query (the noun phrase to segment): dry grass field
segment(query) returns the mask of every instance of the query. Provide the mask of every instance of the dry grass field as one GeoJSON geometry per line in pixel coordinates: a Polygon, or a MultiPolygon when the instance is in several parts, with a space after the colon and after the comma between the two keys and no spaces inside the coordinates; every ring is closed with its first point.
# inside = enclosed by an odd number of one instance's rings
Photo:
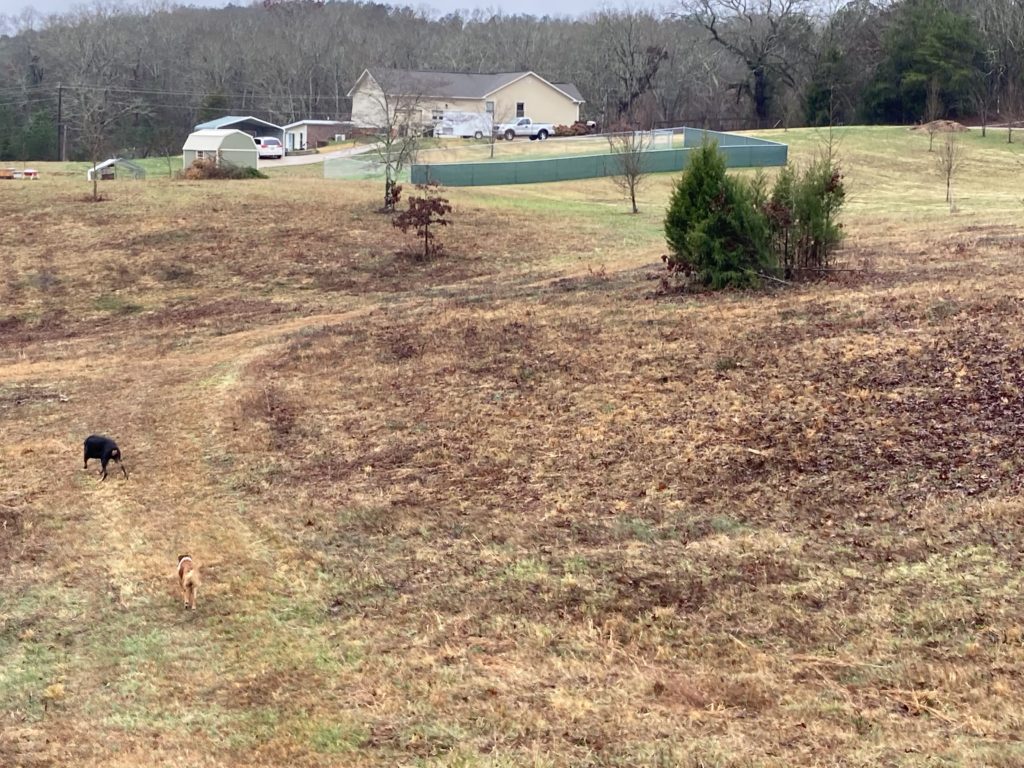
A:
{"type": "MultiPolygon", "coordinates": [[[[1023,766],[1024,510],[1024,149],[999,135],[965,137],[968,163],[954,183],[958,212],[950,214],[925,136],[900,129],[849,129],[838,142],[849,192],[840,272],[817,284],[753,293],[660,293],[663,212],[672,179],[652,178],[633,217],[608,181],[450,191],[456,223],[442,234],[450,255],[423,265],[400,254],[413,244],[377,212],[379,184],[326,181],[295,170],[243,182],[109,181],[95,204],[78,166],[43,166],[39,182],[0,182],[0,578],[0,766],[461,766],[662,766],[751,768],[797,766],[1023,766]],[[102,482],[81,467],[81,440],[93,431],[117,438],[132,477],[102,482]],[[184,551],[200,565],[198,611],[182,610],[173,569],[184,551]]],[[[778,133],[799,160],[818,150],[815,131],[778,133]]]]}

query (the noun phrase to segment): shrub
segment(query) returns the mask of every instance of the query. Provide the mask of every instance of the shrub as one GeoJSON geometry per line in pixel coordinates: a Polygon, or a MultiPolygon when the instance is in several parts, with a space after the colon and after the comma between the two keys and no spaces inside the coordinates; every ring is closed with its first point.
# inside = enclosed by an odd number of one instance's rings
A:
{"type": "Polygon", "coordinates": [[[715,288],[754,285],[760,277],[781,271],[790,280],[816,276],[829,267],[832,252],[842,237],[842,227],[836,220],[845,198],[842,176],[831,155],[824,155],[801,172],[788,165],[781,171],[771,192],[762,173],[749,183],[726,176],[724,159],[713,144],[706,144],[692,156],[689,166],[675,186],[665,220],[665,233],[671,252],[665,259],[670,272],[692,275],[699,283],[715,288]]]}
{"type": "Polygon", "coordinates": [[[781,171],[769,199],[763,205],[771,228],[773,247],[786,279],[799,279],[817,275],[830,266],[833,249],[842,239],[842,227],[835,219],[845,200],[845,191],[841,174],[836,164],[829,157],[821,157],[801,172],[788,165],[781,171]]]}
{"type": "Polygon", "coordinates": [[[218,164],[214,159],[196,159],[182,174],[183,178],[190,180],[221,179],[244,179],[257,178],[264,179],[269,178],[256,168],[237,166],[227,163],[218,164]]]}
{"type": "Polygon", "coordinates": [[[699,283],[715,288],[752,286],[757,284],[761,275],[777,269],[770,245],[770,232],[766,217],[756,204],[757,194],[756,189],[726,175],[724,160],[713,143],[706,143],[692,154],[689,166],[677,182],[671,197],[664,225],[667,240],[671,253],[665,258],[669,271],[693,276],[699,283]]]}
{"type": "Polygon", "coordinates": [[[393,225],[405,232],[414,229],[418,237],[423,238],[423,247],[422,260],[441,255],[445,249],[440,242],[435,242],[435,234],[431,230],[431,225],[448,226],[451,222],[445,217],[452,212],[452,207],[447,199],[438,194],[439,186],[435,181],[425,185],[417,185],[417,189],[423,193],[423,197],[409,196],[407,210],[397,215],[393,220],[393,225]]]}

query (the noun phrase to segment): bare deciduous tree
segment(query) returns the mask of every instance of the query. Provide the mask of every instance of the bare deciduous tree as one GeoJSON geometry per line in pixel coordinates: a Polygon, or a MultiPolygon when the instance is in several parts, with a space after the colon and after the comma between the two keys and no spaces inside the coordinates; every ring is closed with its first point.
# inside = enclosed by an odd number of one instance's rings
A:
{"type": "Polygon", "coordinates": [[[76,24],[67,28],[58,40],[58,50],[73,74],[73,81],[69,84],[66,108],[66,122],[73,129],[93,166],[93,200],[99,200],[97,166],[102,156],[113,145],[115,128],[129,114],[143,115],[148,110],[140,100],[115,83],[122,69],[128,69],[124,56],[130,56],[130,30],[128,26],[107,23],[116,18],[108,8],[98,5],[76,11],[76,24]]]}
{"type": "Polygon", "coordinates": [[[948,132],[936,158],[937,166],[945,181],[946,193],[946,201],[949,205],[951,212],[955,210],[952,194],[952,181],[955,175],[962,165],[964,157],[963,146],[959,136],[953,132],[948,132]]]}
{"type": "Polygon", "coordinates": [[[940,94],[939,84],[937,78],[933,77],[928,82],[926,93],[924,121],[929,138],[929,152],[933,152],[933,143],[935,135],[939,128],[937,121],[942,112],[942,104],[940,94]]]}
{"type": "Polygon", "coordinates": [[[442,82],[439,78],[421,78],[409,73],[396,70],[375,70],[372,75],[378,87],[372,99],[376,114],[369,117],[378,129],[375,153],[385,172],[385,183],[383,211],[393,212],[397,203],[396,188],[400,174],[415,158],[424,129],[425,121],[422,112],[426,92],[442,82]]]}
{"type": "Polygon", "coordinates": [[[80,88],[74,91],[68,105],[68,122],[75,128],[92,164],[93,201],[99,200],[98,187],[99,173],[97,167],[101,159],[111,146],[111,134],[115,126],[125,117],[135,112],[145,112],[145,106],[136,100],[126,102],[118,101],[113,93],[105,89],[80,88]]]}
{"type": "Polygon", "coordinates": [[[1021,115],[1020,87],[1024,80],[1024,0],[986,0],[978,3],[973,10],[987,46],[986,55],[986,64],[989,70],[995,110],[1006,123],[1008,143],[1012,143],[1014,125],[1021,115]]]}
{"type": "Polygon", "coordinates": [[[1007,137],[1008,143],[1013,143],[1013,131],[1021,117],[1022,112],[1024,112],[1024,94],[1020,85],[1012,81],[1007,84],[1003,94],[1002,111],[1007,127],[1007,137]]]}
{"type": "Polygon", "coordinates": [[[1001,75],[999,65],[995,60],[994,52],[990,51],[986,56],[985,65],[976,72],[970,90],[970,102],[981,121],[982,137],[987,136],[987,125],[990,117],[998,103],[998,92],[1001,75]]]}
{"type": "Polygon", "coordinates": [[[766,124],[770,116],[775,89],[780,85],[796,87],[798,66],[811,49],[808,43],[811,34],[810,13],[814,6],[813,0],[681,0],[682,11],[696,21],[706,30],[714,43],[728,51],[744,63],[748,78],[730,85],[740,95],[749,95],[753,102],[755,114],[760,123],[766,124]]]}
{"type": "Polygon", "coordinates": [[[608,136],[609,147],[612,158],[614,174],[609,177],[613,183],[630,201],[634,215],[639,212],[636,200],[637,193],[647,176],[646,153],[651,149],[651,136],[649,132],[641,131],[622,126],[619,130],[611,132],[608,136]]]}
{"type": "Polygon", "coordinates": [[[663,40],[658,21],[651,12],[630,10],[620,12],[604,11],[597,17],[600,34],[601,48],[608,60],[609,70],[616,82],[615,115],[607,115],[606,119],[620,121],[627,115],[635,115],[636,104],[652,90],[660,67],[669,57],[667,46],[663,40]]]}

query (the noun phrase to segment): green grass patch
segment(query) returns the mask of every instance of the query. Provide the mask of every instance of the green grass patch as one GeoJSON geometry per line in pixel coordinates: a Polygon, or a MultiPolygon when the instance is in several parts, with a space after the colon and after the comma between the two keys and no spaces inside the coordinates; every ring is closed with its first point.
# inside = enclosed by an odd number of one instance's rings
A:
{"type": "Polygon", "coordinates": [[[355,752],[364,744],[369,735],[365,726],[356,722],[321,719],[296,722],[292,729],[296,738],[309,746],[311,750],[321,754],[342,754],[355,752]]]}
{"type": "Polygon", "coordinates": [[[245,718],[238,718],[235,712],[224,708],[212,702],[202,700],[193,695],[168,702],[155,701],[116,703],[110,704],[108,712],[101,720],[105,727],[132,733],[156,731],[167,734],[184,732],[213,739],[219,739],[233,730],[232,726],[240,721],[247,724],[245,718]]]}
{"type": "Polygon", "coordinates": [[[94,304],[95,309],[111,314],[120,315],[128,315],[137,313],[143,311],[144,307],[140,304],[134,302],[118,294],[103,294],[95,299],[94,304]]]}

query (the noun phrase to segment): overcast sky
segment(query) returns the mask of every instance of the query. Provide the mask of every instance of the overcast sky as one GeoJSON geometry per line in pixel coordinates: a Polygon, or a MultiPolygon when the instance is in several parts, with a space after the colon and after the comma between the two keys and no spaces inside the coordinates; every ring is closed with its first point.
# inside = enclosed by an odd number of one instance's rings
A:
{"type": "MultiPolygon", "coordinates": [[[[628,4],[638,7],[647,7],[647,3],[624,0],[562,0],[469,0],[428,0],[427,2],[385,3],[391,5],[409,5],[430,10],[440,15],[457,10],[470,10],[479,9],[500,12],[506,15],[520,14],[570,16],[576,16],[605,7],[622,7],[628,4]]],[[[30,3],[23,0],[0,0],[0,12],[13,15],[30,6],[41,14],[66,12],[84,4],[79,0],[34,0],[30,3]]],[[[221,7],[229,4],[228,0],[189,0],[178,4],[205,7],[221,7]]],[[[248,0],[234,0],[235,5],[249,5],[248,0]]]]}

